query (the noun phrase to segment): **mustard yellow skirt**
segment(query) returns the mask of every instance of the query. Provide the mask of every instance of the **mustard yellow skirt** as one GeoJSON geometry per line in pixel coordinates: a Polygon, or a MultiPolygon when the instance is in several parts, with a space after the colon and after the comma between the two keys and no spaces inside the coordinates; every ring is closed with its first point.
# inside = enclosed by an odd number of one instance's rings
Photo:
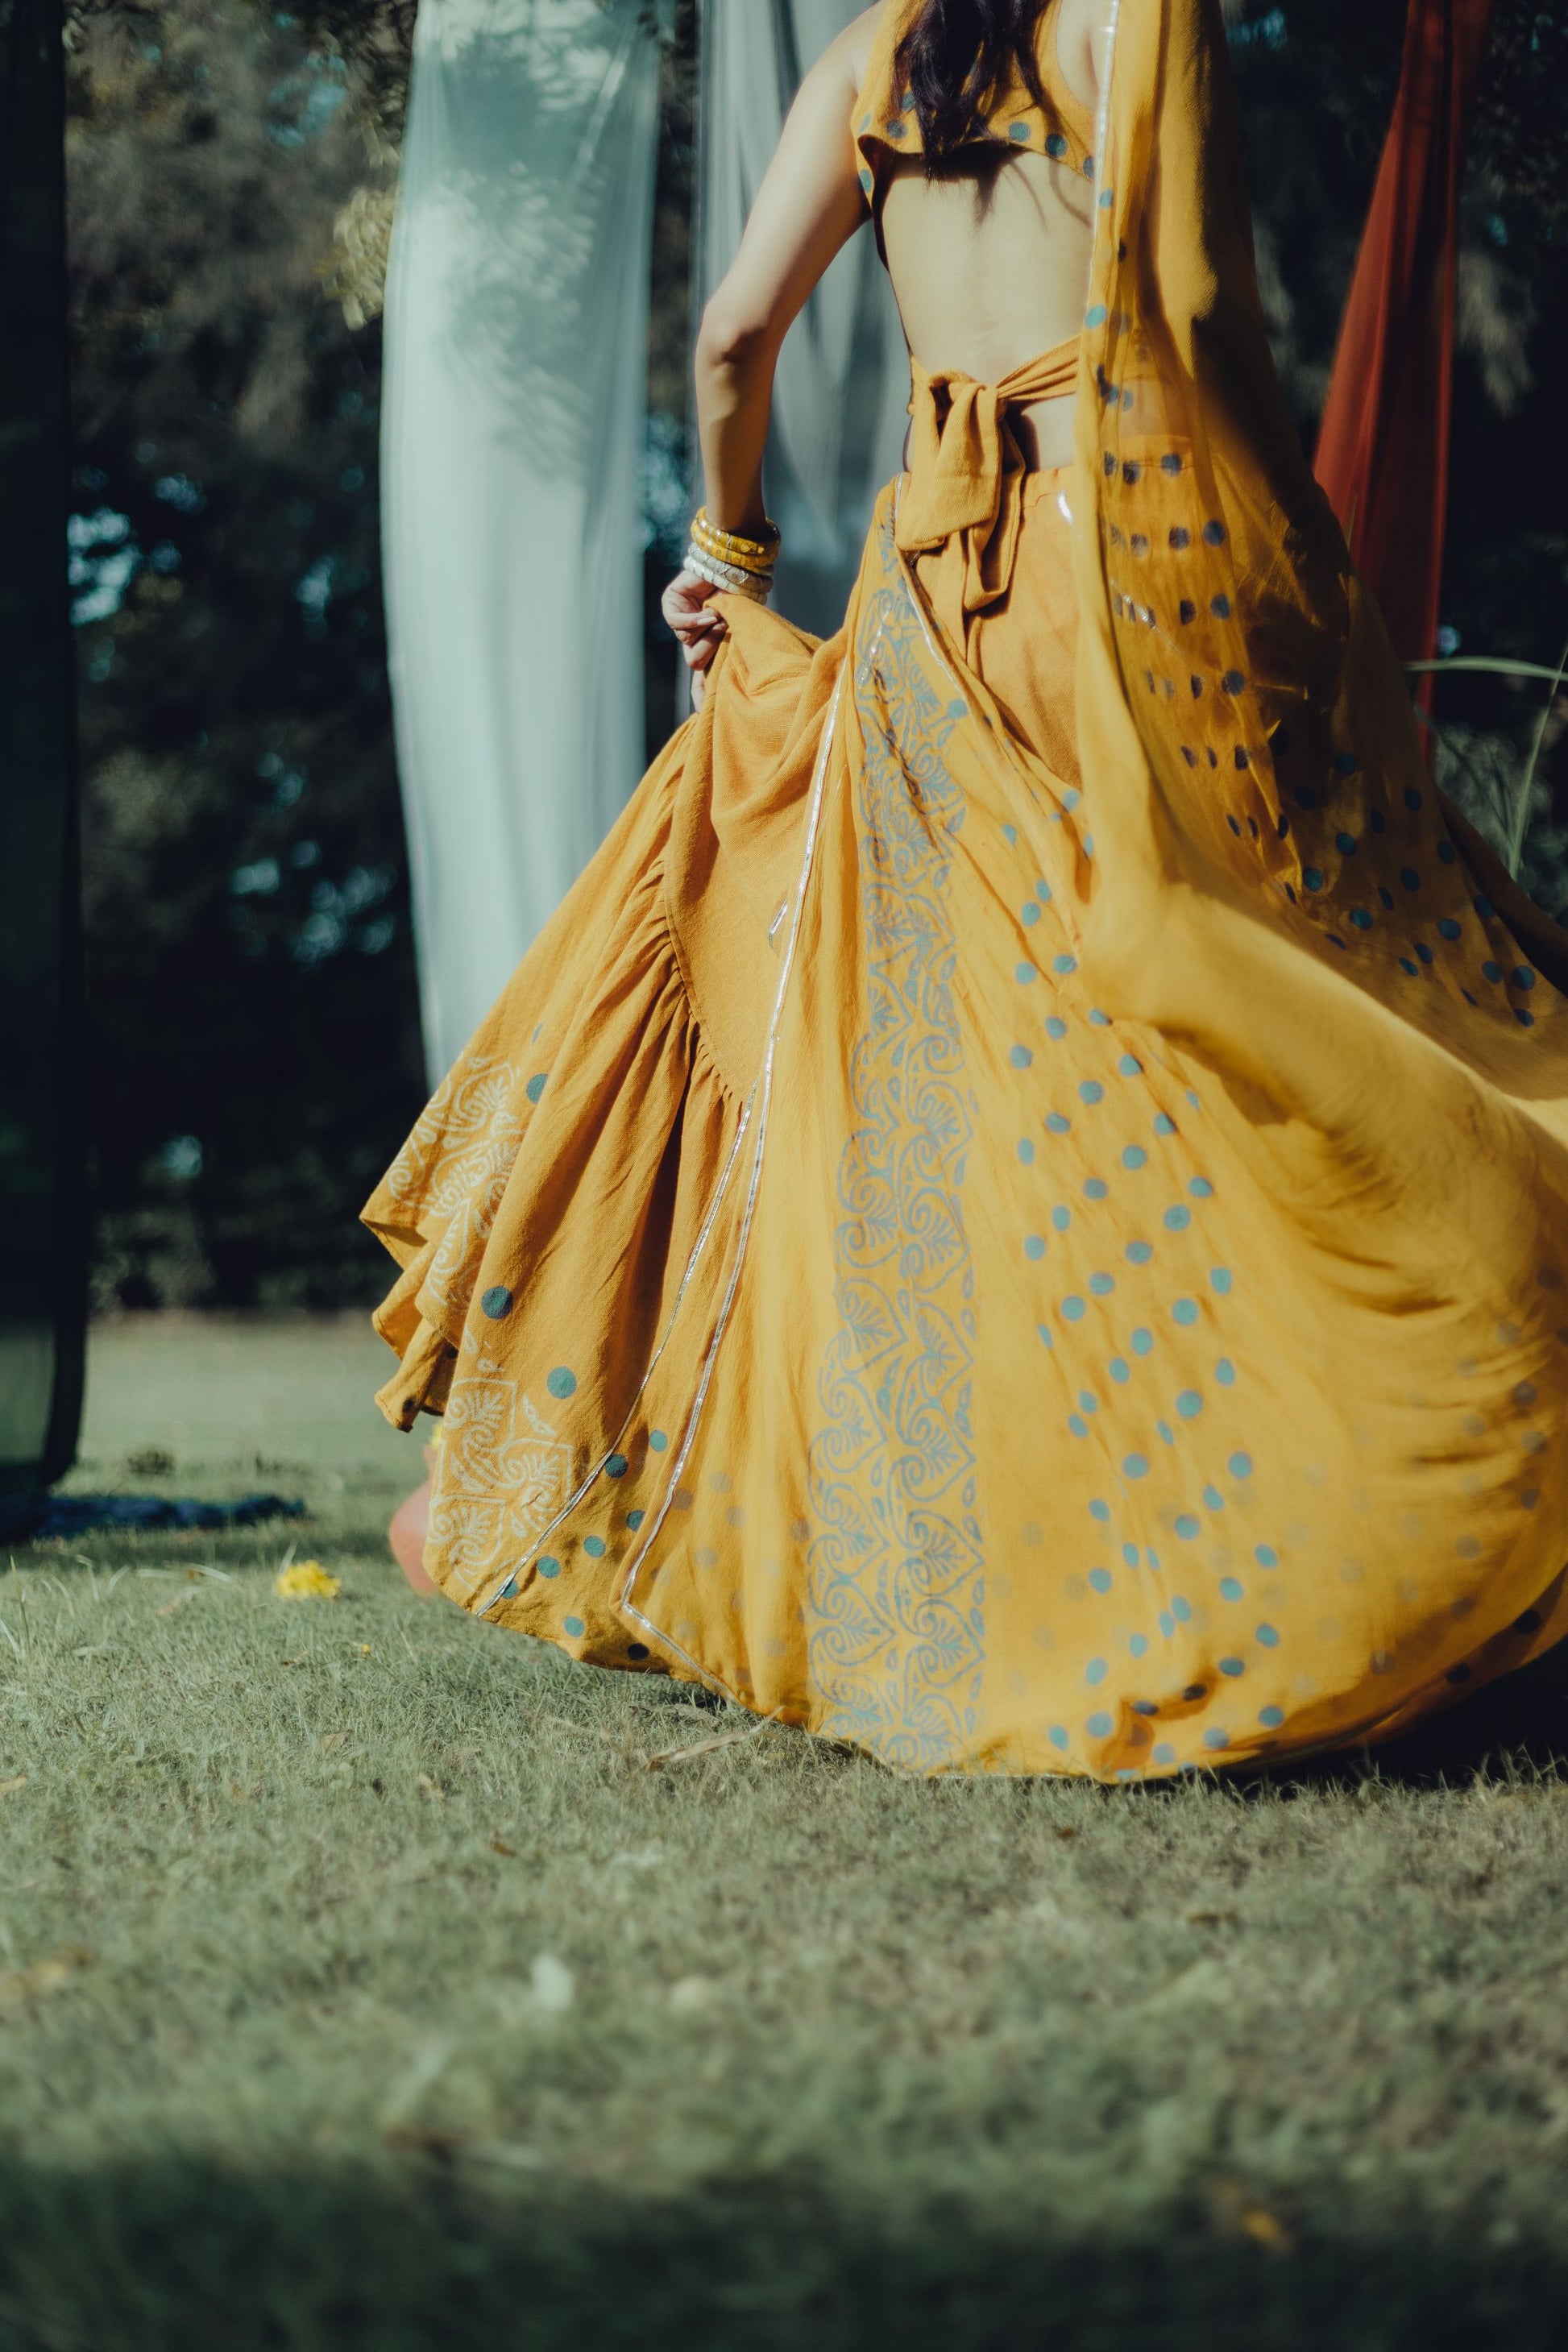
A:
{"type": "MultiPolygon", "coordinates": [[[[1377,1099],[1375,1127],[1310,1132],[1248,1076],[1098,1001],[1079,952],[1096,857],[1078,775],[1068,477],[1029,478],[1008,591],[979,613],[963,610],[956,547],[901,553],[885,492],[844,631],[820,646],[765,610],[727,599],[730,632],[704,710],[678,733],[416,1126],[365,1213],[403,1269],[376,1322],[401,1359],[381,1404],[405,1428],[422,1409],[443,1416],[426,1566],[451,1597],[595,1664],[675,1673],[904,1768],[1150,1778],[1387,1736],[1561,1636],[1568,1518],[1561,1405],[1568,1390],[1568,1219],[1558,1150],[1505,1099],[1436,1129],[1424,990],[1477,1039],[1477,1067],[1529,1048],[1537,1091],[1567,1094],[1561,1000],[1497,912],[1495,865],[1438,801],[1366,808],[1355,889],[1421,900],[1391,981],[1350,989],[1328,1066],[1377,1099]],[[1496,1212],[1447,1223],[1418,1172],[1436,1152],[1496,1212]]],[[[1289,992],[1294,941],[1259,895],[1255,911],[1289,992]]]]}

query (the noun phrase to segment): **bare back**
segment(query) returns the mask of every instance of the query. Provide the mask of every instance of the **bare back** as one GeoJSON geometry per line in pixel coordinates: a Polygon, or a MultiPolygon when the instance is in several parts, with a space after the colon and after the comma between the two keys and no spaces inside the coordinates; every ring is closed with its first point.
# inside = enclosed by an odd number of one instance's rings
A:
{"type": "MultiPolygon", "coordinates": [[[[926,370],[959,370],[984,382],[996,382],[1031,358],[1065,342],[1079,331],[1089,264],[1093,208],[1091,143],[1105,0],[1051,0],[1041,27],[1041,64],[1047,81],[1082,131],[1071,154],[1034,152],[993,141],[966,152],[956,173],[930,180],[920,154],[885,153],[875,197],[879,238],[910,350],[926,370]]],[[[891,50],[910,11],[897,0],[881,0],[849,28],[850,58],[866,119],[879,118],[887,103],[891,50]]],[[[1070,456],[1071,399],[1041,404],[1028,417],[1038,463],[1059,464],[1070,456]]],[[[890,114],[886,129],[902,134],[902,123],[890,114]]]]}

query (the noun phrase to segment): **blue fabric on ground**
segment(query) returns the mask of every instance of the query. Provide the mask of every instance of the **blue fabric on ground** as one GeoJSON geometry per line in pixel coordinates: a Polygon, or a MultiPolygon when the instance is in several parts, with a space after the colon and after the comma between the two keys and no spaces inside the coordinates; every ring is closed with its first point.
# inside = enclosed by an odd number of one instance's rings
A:
{"type": "Polygon", "coordinates": [[[0,1496],[0,1543],[73,1537],[106,1528],[137,1531],[204,1530],[251,1526],[270,1518],[304,1517],[303,1502],[265,1494],[249,1496],[229,1505],[146,1496],[58,1495],[44,1489],[0,1496]]]}

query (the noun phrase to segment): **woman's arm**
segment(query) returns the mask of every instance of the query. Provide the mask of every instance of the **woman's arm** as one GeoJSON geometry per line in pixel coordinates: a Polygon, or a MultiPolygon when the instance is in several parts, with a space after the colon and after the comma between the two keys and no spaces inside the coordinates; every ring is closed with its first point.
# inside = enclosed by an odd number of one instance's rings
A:
{"type": "MultiPolygon", "coordinates": [[[[717,526],[744,533],[763,522],[762,470],[776,359],[787,331],[827,267],[866,217],[850,124],[871,26],[879,10],[873,7],[837,37],[803,79],[749,217],[735,261],[705,308],[697,343],[695,372],[697,415],[708,513],[717,526]]],[[[666,593],[663,608],[693,671],[706,669],[722,631],[720,616],[705,608],[713,592],[708,583],[682,572],[666,593]]]]}

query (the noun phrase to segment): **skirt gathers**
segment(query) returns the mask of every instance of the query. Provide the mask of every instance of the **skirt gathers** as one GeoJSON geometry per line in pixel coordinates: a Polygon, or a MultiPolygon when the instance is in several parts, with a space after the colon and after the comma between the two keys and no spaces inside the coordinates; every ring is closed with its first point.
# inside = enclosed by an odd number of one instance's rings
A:
{"type": "Polygon", "coordinates": [[[443,1416],[426,1566],[464,1606],[599,1665],[672,1672],[904,1768],[1152,1777],[1384,1737],[1560,1637],[1568,1501],[1560,1407],[1568,1378],[1562,1000],[1519,941],[1528,910],[1436,793],[1367,794],[1353,891],[1423,894],[1404,959],[1331,975],[1278,895],[1225,905],[1223,920],[1273,961],[1208,972],[1200,1049],[1098,987],[1082,935],[1099,870],[1077,767],[1068,477],[1026,480],[1009,586],[976,612],[958,602],[959,545],[900,550],[896,484],[880,501],[844,631],[823,645],[737,599],[703,711],[677,734],[432,1102],[365,1213],[402,1267],[376,1323],[401,1360],[380,1401],[395,1423],[443,1416]],[[1261,993],[1288,1007],[1297,971],[1321,1119],[1258,1081],[1250,1024],[1261,993]]]}

